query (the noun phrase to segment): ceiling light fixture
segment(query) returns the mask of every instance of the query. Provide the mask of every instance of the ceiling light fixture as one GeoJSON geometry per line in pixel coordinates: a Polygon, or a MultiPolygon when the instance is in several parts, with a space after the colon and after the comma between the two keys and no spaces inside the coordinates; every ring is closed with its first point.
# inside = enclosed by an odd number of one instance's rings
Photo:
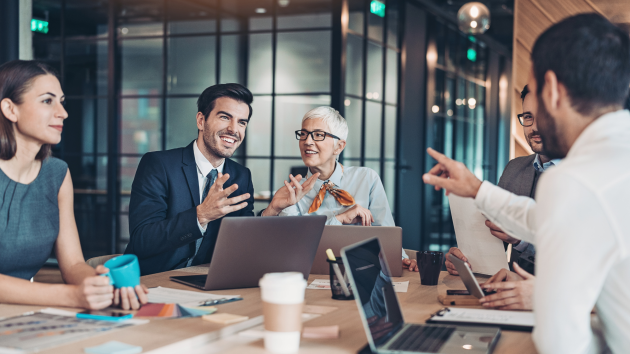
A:
{"type": "Polygon", "coordinates": [[[460,30],[466,33],[473,34],[481,34],[488,30],[490,26],[490,12],[486,6],[479,2],[470,2],[463,5],[459,10],[457,14],[458,25],[460,30]]]}

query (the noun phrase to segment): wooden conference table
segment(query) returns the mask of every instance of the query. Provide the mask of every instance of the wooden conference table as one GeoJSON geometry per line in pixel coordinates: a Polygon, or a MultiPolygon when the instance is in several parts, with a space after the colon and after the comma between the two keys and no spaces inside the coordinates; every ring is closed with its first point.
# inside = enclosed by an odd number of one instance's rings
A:
{"type": "MultiPolygon", "coordinates": [[[[153,319],[147,324],[126,328],[47,350],[42,353],[84,353],[83,348],[102,344],[111,340],[115,340],[143,347],[143,353],[265,353],[262,339],[255,339],[244,342],[238,340],[239,335],[232,334],[239,324],[226,327],[205,321],[199,318],[163,319],[153,319]],[[217,336],[225,338],[215,342],[217,336]]],[[[304,326],[324,326],[339,325],[340,335],[338,339],[302,339],[299,353],[357,353],[367,342],[355,301],[339,301],[331,299],[331,291],[306,289],[305,305],[336,307],[336,310],[307,321],[304,326]]],[[[444,306],[437,301],[438,291],[445,292],[447,288],[464,288],[463,283],[446,272],[442,272],[439,286],[421,286],[419,274],[405,270],[402,277],[392,279],[396,281],[409,281],[408,291],[404,293],[397,293],[404,315],[405,321],[422,323],[444,306]]],[[[249,316],[250,320],[240,323],[241,328],[261,324],[262,307],[259,288],[211,291],[212,294],[227,294],[242,295],[243,301],[218,305],[218,313],[226,313],[249,316]]],[[[502,335],[494,352],[495,354],[508,353],[515,354],[536,352],[529,332],[502,331],[502,335]]],[[[142,277],[142,282],[149,287],[160,286],[185,290],[200,291],[169,280],[169,276],[208,272],[206,267],[192,267],[182,270],[165,272],[142,277]]],[[[0,318],[17,315],[30,311],[38,310],[44,307],[0,304],[0,318]]],[[[324,279],[329,277],[322,275],[310,275],[309,284],[315,279],[324,279]]]]}

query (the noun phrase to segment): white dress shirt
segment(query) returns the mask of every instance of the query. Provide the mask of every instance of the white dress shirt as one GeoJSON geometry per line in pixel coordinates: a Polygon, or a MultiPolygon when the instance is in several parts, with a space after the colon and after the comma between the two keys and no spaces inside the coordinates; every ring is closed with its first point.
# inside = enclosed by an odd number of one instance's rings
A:
{"type": "MultiPolygon", "coordinates": [[[[536,154],[533,164],[534,167],[537,172],[542,173],[553,166],[557,166],[561,161],[561,159],[554,159],[544,163],[541,162],[539,154],[536,154]]],[[[513,246],[513,249],[522,252],[526,251],[530,244],[530,243],[521,240],[519,243],[513,246]]],[[[511,235],[519,239],[521,238],[517,235],[511,235]]]]}
{"type": "Polygon", "coordinates": [[[537,275],[534,293],[535,328],[533,338],[540,353],[596,353],[602,349],[591,329],[591,310],[595,306],[606,344],[613,353],[626,353],[630,344],[630,112],[623,110],[601,116],[588,126],[577,139],[560,165],[541,175],[536,194],[537,203],[528,198],[516,196],[486,182],[482,184],[475,202],[483,213],[509,234],[517,234],[527,241],[535,244],[537,249],[536,268],[537,275]]]}
{"type": "MultiPolygon", "coordinates": [[[[200,150],[197,144],[197,140],[194,141],[193,147],[194,155],[197,168],[198,181],[199,185],[200,203],[203,203],[202,196],[203,198],[203,193],[207,180],[207,176],[212,169],[216,169],[218,173],[222,173],[225,162],[225,158],[223,161],[218,167],[214,167],[206,158],[200,150]]],[[[198,226],[202,234],[204,234],[207,228],[207,224],[202,227],[198,219],[197,220],[198,226]]]]}
{"type": "MultiPolygon", "coordinates": [[[[335,169],[329,180],[337,187],[350,193],[358,205],[370,210],[374,220],[373,226],[395,226],[387,197],[379,176],[374,170],[366,167],[349,167],[336,163],[335,169]]],[[[326,225],[343,225],[336,217],[351,207],[343,207],[334,197],[327,192],[319,209],[310,215],[327,215],[326,225]]],[[[279,216],[291,216],[308,215],[308,211],[314,199],[325,181],[318,179],[311,190],[299,201],[294,205],[284,209],[279,216]]],[[[313,175],[309,169],[306,177],[299,182],[303,183],[313,175]]],[[[408,258],[403,248],[402,253],[402,258],[408,258]]]]}

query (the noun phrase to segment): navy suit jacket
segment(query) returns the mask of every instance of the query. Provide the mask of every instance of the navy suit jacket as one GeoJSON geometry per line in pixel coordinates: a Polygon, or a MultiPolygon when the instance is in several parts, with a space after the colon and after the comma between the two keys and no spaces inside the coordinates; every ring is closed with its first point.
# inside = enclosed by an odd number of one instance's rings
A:
{"type": "MultiPolygon", "coordinates": [[[[210,263],[221,219],[214,220],[207,225],[205,236],[200,231],[197,222],[196,206],[200,205],[200,194],[197,169],[193,149],[194,140],[188,147],[148,153],[143,156],[138,167],[132,186],[129,215],[130,241],[124,254],[134,254],[138,257],[142,276],[185,267],[189,259],[194,256],[196,240],[204,236],[198,253],[193,260],[192,265],[210,263]]],[[[251,194],[246,207],[225,216],[254,216],[253,211],[254,193],[250,170],[243,166],[229,159],[225,159],[223,172],[230,175],[224,186],[226,188],[236,183],[239,187],[230,197],[238,196],[247,193],[251,194]]]]}

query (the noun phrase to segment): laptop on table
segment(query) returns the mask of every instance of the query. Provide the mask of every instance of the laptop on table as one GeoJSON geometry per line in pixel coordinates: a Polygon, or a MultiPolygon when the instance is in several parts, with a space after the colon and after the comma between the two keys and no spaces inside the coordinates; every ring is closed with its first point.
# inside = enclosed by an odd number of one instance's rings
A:
{"type": "Polygon", "coordinates": [[[205,290],[215,290],[256,287],[264,274],[274,272],[301,272],[307,280],[326,220],[326,216],[314,216],[261,217],[238,217],[224,218],[221,223],[207,275],[171,276],[170,280],[205,290]]]}
{"type": "Polygon", "coordinates": [[[341,248],[370,238],[377,237],[380,241],[387,258],[389,268],[395,277],[402,276],[402,228],[398,227],[370,226],[354,226],[346,225],[342,226],[334,225],[326,225],[321,238],[311,270],[311,274],[319,274],[328,275],[330,270],[329,264],[327,261],[326,249],[331,249],[335,255],[340,255],[341,248]]]}
{"type": "Polygon", "coordinates": [[[345,247],[341,251],[345,267],[352,287],[369,344],[373,353],[383,354],[396,353],[450,353],[454,354],[463,353],[488,354],[492,352],[500,335],[500,329],[496,327],[468,327],[460,326],[428,325],[405,323],[390,275],[390,271],[378,239],[374,238],[345,247]]]}

